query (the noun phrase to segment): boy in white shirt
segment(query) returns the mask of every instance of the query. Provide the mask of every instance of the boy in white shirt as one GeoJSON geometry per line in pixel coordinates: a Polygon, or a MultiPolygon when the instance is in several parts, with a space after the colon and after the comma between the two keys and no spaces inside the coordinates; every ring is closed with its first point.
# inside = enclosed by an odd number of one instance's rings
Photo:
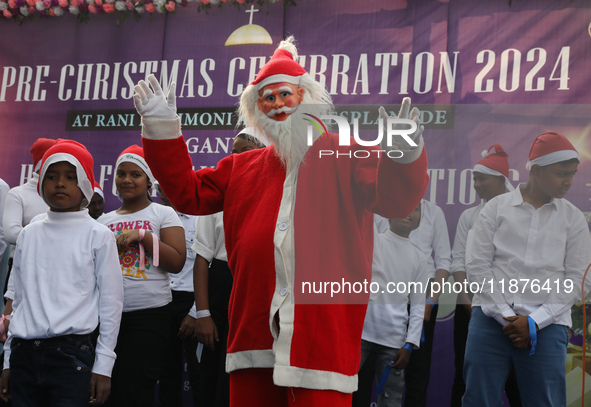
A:
{"type": "Polygon", "coordinates": [[[490,200],[481,211],[468,243],[466,261],[468,279],[481,287],[474,296],[464,364],[466,391],[462,400],[465,407],[501,406],[503,388],[511,365],[515,368],[522,404],[526,406],[566,406],[566,349],[568,342],[568,327],[572,326],[571,307],[581,296],[584,272],[591,259],[591,240],[586,220],[580,210],[563,198],[570,187],[579,162],[578,154],[570,142],[561,134],[550,132],[539,135],[532,145],[526,167],[530,172],[528,181],[509,193],[500,195],[490,200]]]}
{"type": "MultiPolygon", "coordinates": [[[[372,288],[362,334],[360,369],[370,355],[376,355],[376,373],[379,380],[388,364],[392,368],[383,390],[378,398],[378,407],[402,406],[402,392],[404,384],[404,369],[408,363],[412,351],[419,348],[425,305],[425,293],[428,281],[427,258],[420,250],[411,244],[409,238],[410,232],[418,227],[421,216],[421,204],[406,218],[390,220],[390,230],[380,234],[376,232],[374,236],[374,253],[372,267],[372,288]],[[410,303],[410,312],[407,310],[410,303]]],[[[363,405],[369,405],[369,400],[364,401],[363,405]]]]}
{"type": "MultiPolygon", "coordinates": [[[[421,250],[427,257],[427,274],[431,283],[436,282],[441,285],[448,279],[451,260],[451,251],[447,224],[442,208],[423,198],[420,203],[421,209],[419,227],[412,231],[409,238],[412,244],[421,250]]],[[[406,379],[405,405],[416,407],[427,407],[427,392],[430,379],[431,365],[435,328],[438,311],[438,300],[440,293],[429,291],[426,301],[424,320],[424,335],[421,348],[412,354],[411,359],[405,371],[406,379]]],[[[388,220],[376,214],[374,218],[379,232],[383,232],[389,228],[388,220]]]]}
{"type": "MultiPolygon", "coordinates": [[[[472,171],[475,191],[483,202],[476,206],[465,210],[461,215],[458,221],[452,252],[452,261],[450,269],[455,281],[465,285],[466,277],[465,255],[469,231],[475,226],[479,213],[487,202],[494,197],[505,193],[509,175],[509,168],[508,155],[500,144],[495,144],[482,152],[482,158],[474,167],[472,171]]],[[[463,372],[464,356],[472,305],[472,294],[466,291],[458,294],[454,317],[454,354],[455,376],[452,389],[451,407],[461,407],[465,386],[463,372]]],[[[505,387],[505,391],[511,407],[517,407],[521,405],[514,369],[512,369],[505,387]]]]}
{"type": "Polygon", "coordinates": [[[41,167],[38,192],[50,208],[45,220],[29,224],[18,236],[13,272],[15,292],[11,322],[5,348],[4,370],[0,382],[0,396],[5,400],[12,396],[14,406],[87,405],[99,405],[105,401],[110,391],[110,376],[116,357],[114,350],[118,333],[123,301],[122,279],[114,236],[110,230],[92,219],[85,208],[93,194],[92,157],[83,145],[71,140],[60,140],[45,153],[41,167]],[[100,318],[100,332],[95,353],[89,336],[98,326],[100,318]]]}

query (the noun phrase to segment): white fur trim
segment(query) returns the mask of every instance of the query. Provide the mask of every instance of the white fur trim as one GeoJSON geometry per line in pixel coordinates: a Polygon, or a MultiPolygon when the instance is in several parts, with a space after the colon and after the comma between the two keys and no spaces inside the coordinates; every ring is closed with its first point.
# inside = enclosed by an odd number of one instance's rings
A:
{"type": "Polygon", "coordinates": [[[257,91],[261,90],[261,89],[270,84],[286,82],[292,84],[299,86],[301,76],[292,76],[284,74],[273,75],[268,77],[264,79],[260,82],[255,85],[257,91]]]}
{"type": "Polygon", "coordinates": [[[128,162],[135,164],[148,176],[150,182],[153,183],[155,179],[145,159],[137,154],[129,153],[125,153],[120,156],[117,161],[115,168],[117,169],[121,163],[128,162]]]}
{"type": "Polygon", "coordinates": [[[297,387],[321,390],[333,390],[345,393],[351,393],[357,390],[358,384],[358,379],[357,374],[350,376],[334,372],[308,369],[279,365],[275,365],[273,373],[274,384],[278,386],[293,387],[297,387]]]}
{"type": "Polygon", "coordinates": [[[175,139],[181,136],[181,130],[180,117],[177,116],[177,118],[172,120],[168,119],[150,119],[142,118],[142,137],[149,139],[160,140],[171,139],[175,139]]]}
{"type": "Polygon", "coordinates": [[[230,373],[230,372],[241,369],[254,368],[272,368],[275,362],[274,354],[272,350],[251,350],[249,351],[245,351],[229,353],[226,356],[226,372],[230,373]]]}
{"type": "Polygon", "coordinates": [[[526,169],[529,171],[533,165],[546,166],[569,160],[575,158],[580,161],[579,155],[576,151],[572,150],[563,150],[559,151],[556,151],[539,157],[526,163],[526,169]]]}
{"type": "Polygon", "coordinates": [[[96,187],[94,187],[94,192],[98,194],[104,199],[105,197],[103,192],[100,188],[96,187]]]}
{"type": "Polygon", "coordinates": [[[499,172],[492,169],[481,164],[476,164],[473,169],[473,172],[477,172],[489,175],[497,176],[501,176],[505,176],[499,172]]]}
{"type": "Polygon", "coordinates": [[[55,163],[65,161],[75,166],[77,178],[78,179],[77,184],[84,196],[81,204],[81,208],[85,208],[89,203],[94,193],[93,181],[91,182],[83,167],[75,156],[68,153],[55,153],[48,157],[45,161],[43,166],[40,170],[39,179],[39,194],[46,203],[43,193],[43,180],[49,166],[55,163]]]}

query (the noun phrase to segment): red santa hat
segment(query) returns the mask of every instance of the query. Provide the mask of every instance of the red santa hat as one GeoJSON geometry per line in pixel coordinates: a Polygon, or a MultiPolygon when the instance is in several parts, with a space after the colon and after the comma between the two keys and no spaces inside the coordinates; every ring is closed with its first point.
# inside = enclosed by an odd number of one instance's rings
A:
{"type": "Polygon", "coordinates": [[[130,162],[135,164],[139,166],[142,171],[148,176],[150,182],[153,183],[156,181],[144,157],[143,148],[137,145],[132,145],[124,150],[120,155],[117,160],[116,165],[116,169],[122,162],[130,162]]]}
{"type": "Polygon", "coordinates": [[[93,166],[93,158],[84,145],[72,140],[59,139],[54,141],[54,145],[49,148],[45,153],[41,162],[41,166],[38,186],[37,187],[39,195],[45,200],[43,192],[43,180],[50,165],[60,162],[67,162],[75,166],[78,181],[77,184],[84,196],[81,207],[82,208],[86,207],[92,198],[94,192],[93,185],[94,181],[93,166]]]}
{"type": "Polygon", "coordinates": [[[297,56],[297,50],[295,46],[293,37],[290,37],[282,42],[274,53],[270,61],[265,64],[258,73],[256,79],[251,84],[256,86],[257,91],[270,84],[285,82],[292,84],[299,85],[300,77],[306,73],[305,69],[298,63],[294,60],[297,56]]]}
{"type": "Polygon", "coordinates": [[[498,144],[495,144],[482,152],[482,159],[473,167],[473,172],[478,172],[489,175],[499,176],[503,176],[508,179],[509,173],[508,155],[504,150],[502,146],[498,144]],[[494,152],[492,154],[490,150],[494,148],[494,152]]]}
{"type": "Polygon", "coordinates": [[[41,161],[45,152],[57,142],[53,139],[43,138],[38,138],[33,144],[30,149],[30,151],[33,157],[33,164],[34,172],[36,172],[40,169],[41,161]]]}
{"type": "Polygon", "coordinates": [[[93,192],[99,194],[103,199],[105,198],[104,195],[103,191],[99,183],[95,180],[94,181],[94,185],[93,192]]]}
{"type": "Polygon", "coordinates": [[[545,166],[573,159],[577,159],[580,163],[580,159],[578,153],[570,141],[566,137],[559,133],[555,132],[547,132],[537,136],[530,149],[528,160],[526,164],[526,169],[529,171],[533,165],[545,166]]]}

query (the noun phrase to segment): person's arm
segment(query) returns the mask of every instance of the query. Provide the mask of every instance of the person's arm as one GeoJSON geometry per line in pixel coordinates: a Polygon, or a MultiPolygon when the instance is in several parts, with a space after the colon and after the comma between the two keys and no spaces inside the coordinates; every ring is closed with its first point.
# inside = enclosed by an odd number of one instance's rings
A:
{"type": "MultiPolygon", "coordinates": [[[[587,267],[591,261],[591,239],[588,226],[583,214],[578,212],[576,220],[572,222],[572,227],[568,228],[564,261],[565,270],[563,275],[558,275],[549,282],[552,290],[542,305],[536,310],[529,315],[535,322],[540,330],[550,325],[555,322],[556,318],[560,316],[571,309],[575,302],[581,300],[583,279],[584,274],[587,267]],[[572,290],[567,289],[570,286],[572,290]]],[[[585,293],[588,293],[591,286],[591,273],[588,273],[585,285],[585,293]]]]}
{"type": "Polygon", "coordinates": [[[3,224],[3,218],[5,203],[10,187],[0,178],[0,261],[6,248],[7,244],[4,237],[3,224]]]}
{"type": "MultiPolygon", "coordinates": [[[[453,275],[454,281],[462,284],[462,287],[466,287],[467,277],[465,270],[465,255],[467,238],[470,227],[470,214],[468,211],[464,211],[458,221],[451,257],[452,257],[450,271],[453,275]]],[[[463,290],[458,295],[456,303],[463,305],[470,314],[471,312],[471,294],[468,292],[463,290]]]]}
{"type": "Polygon", "coordinates": [[[11,398],[10,383],[10,370],[5,368],[2,372],[0,379],[0,398],[4,401],[8,403],[11,398]]]}
{"type": "Polygon", "coordinates": [[[9,244],[15,245],[18,237],[23,227],[23,203],[18,195],[10,191],[6,197],[3,216],[3,229],[5,241],[9,244]]]}
{"type": "MultiPolygon", "coordinates": [[[[180,272],[184,265],[186,257],[186,247],[184,229],[179,226],[175,226],[160,229],[160,238],[158,242],[159,248],[159,265],[164,271],[175,274],[180,272]]],[[[140,229],[135,229],[123,233],[118,236],[117,241],[120,250],[125,250],[132,244],[136,244],[141,242],[146,253],[153,255],[153,247],[154,239],[153,234],[145,230],[143,239],[140,239],[140,229]]]]}
{"type": "Polygon", "coordinates": [[[416,279],[415,281],[419,287],[423,287],[423,289],[412,290],[409,294],[410,310],[406,338],[406,342],[412,344],[415,349],[420,347],[421,336],[422,332],[425,309],[430,306],[425,303],[426,296],[425,287],[428,281],[427,266],[427,260],[426,256],[421,256],[421,260],[417,267],[416,279]],[[419,282],[423,285],[418,285],[419,282]]]}
{"type": "Polygon", "coordinates": [[[181,135],[180,119],[176,113],[175,83],[171,84],[168,94],[165,96],[157,80],[153,74],[147,78],[152,88],[144,81],[140,81],[135,87],[134,104],[142,119],[142,143],[146,160],[154,176],[158,181],[170,201],[177,210],[188,215],[204,215],[214,213],[223,210],[224,195],[229,181],[233,162],[233,154],[220,161],[215,169],[207,168],[196,171],[192,171],[192,163],[186,144],[181,135]]]}
{"type": "MultiPolygon", "coordinates": [[[[435,282],[439,283],[439,287],[443,287],[443,284],[449,276],[449,271],[451,263],[451,253],[448,230],[444,214],[440,207],[434,206],[433,238],[432,245],[434,256],[434,260],[436,269],[435,282]]],[[[437,291],[439,292],[432,292],[429,297],[435,304],[437,303],[442,290],[437,291]]]]}
{"type": "MultiPolygon", "coordinates": [[[[197,312],[203,312],[201,313],[209,314],[208,280],[209,270],[209,262],[201,256],[197,254],[194,269],[195,303],[197,312]]],[[[199,341],[211,349],[215,349],[215,343],[219,342],[219,337],[217,328],[211,316],[206,314],[202,316],[198,313],[196,321],[196,335],[199,341]]]]}
{"type": "Polygon", "coordinates": [[[480,213],[475,226],[469,233],[466,251],[466,263],[467,273],[469,281],[477,283],[479,287],[478,297],[484,314],[489,317],[493,318],[500,324],[504,326],[509,323],[502,317],[508,317],[517,315],[505,300],[503,293],[494,276],[492,269],[492,264],[495,253],[493,241],[494,236],[497,230],[497,225],[496,221],[497,215],[498,199],[493,199],[486,204],[480,213]]]}
{"type": "MultiPolygon", "coordinates": [[[[403,346],[398,350],[393,359],[391,363],[391,367],[395,369],[405,369],[407,366],[410,360],[411,351],[403,346]]],[[[411,347],[411,344],[408,343],[404,345],[411,347]]]]}
{"type": "MultiPolygon", "coordinates": [[[[467,312],[471,315],[472,307],[472,293],[467,290],[462,289],[462,290],[458,295],[456,302],[458,304],[462,304],[467,312]]],[[[467,276],[465,271],[457,271],[453,274],[455,282],[459,282],[462,286],[467,288],[467,276]]]]}
{"type": "MultiPolygon", "coordinates": [[[[94,252],[95,264],[95,275],[99,298],[98,310],[100,323],[95,355],[95,360],[92,370],[93,374],[110,377],[115,361],[116,356],[114,352],[118,336],[123,306],[123,284],[120,264],[114,235],[105,232],[104,241],[97,246],[94,252]]],[[[100,387],[94,387],[95,397],[98,401],[100,396],[105,391],[104,387],[105,381],[96,379],[94,383],[100,387]]]]}

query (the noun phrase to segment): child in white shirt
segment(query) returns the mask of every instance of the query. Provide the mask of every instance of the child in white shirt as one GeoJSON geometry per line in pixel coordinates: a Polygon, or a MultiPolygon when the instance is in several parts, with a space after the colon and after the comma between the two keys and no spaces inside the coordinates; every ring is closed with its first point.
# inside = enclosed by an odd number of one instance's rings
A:
{"type": "Polygon", "coordinates": [[[0,381],[1,397],[6,400],[12,394],[13,406],[47,406],[65,403],[72,405],[102,404],[109,395],[111,373],[116,358],[114,350],[118,333],[123,301],[122,283],[115,238],[109,230],[92,219],[85,208],[93,194],[92,158],[84,146],[74,141],[61,140],[45,152],[40,172],[39,194],[50,207],[45,220],[30,224],[22,230],[18,237],[13,271],[15,291],[11,321],[5,349],[4,370],[0,381]],[[95,353],[89,336],[100,324],[100,333],[95,353]]]}
{"type": "Polygon", "coordinates": [[[402,391],[404,384],[404,369],[408,363],[412,351],[419,348],[425,304],[425,294],[428,283],[427,256],[409,242],[409,233],[418,227],[421,215],[421,204],[408,217],[390,220],[390,230],[380,234],[376,232],[374,236],[374,254],[372,266],[372,275],[371,294],[363,329],[361,347],[361,360],[360,369],[370,355],[376,355],[376,373],[379,380],[385,368],[390,365],[392,369],[388,377],[383,391],[378,398],[378,407],[402,406],[402,391]],[[410,312],[407,310],[410,303],[410,312]]]}

